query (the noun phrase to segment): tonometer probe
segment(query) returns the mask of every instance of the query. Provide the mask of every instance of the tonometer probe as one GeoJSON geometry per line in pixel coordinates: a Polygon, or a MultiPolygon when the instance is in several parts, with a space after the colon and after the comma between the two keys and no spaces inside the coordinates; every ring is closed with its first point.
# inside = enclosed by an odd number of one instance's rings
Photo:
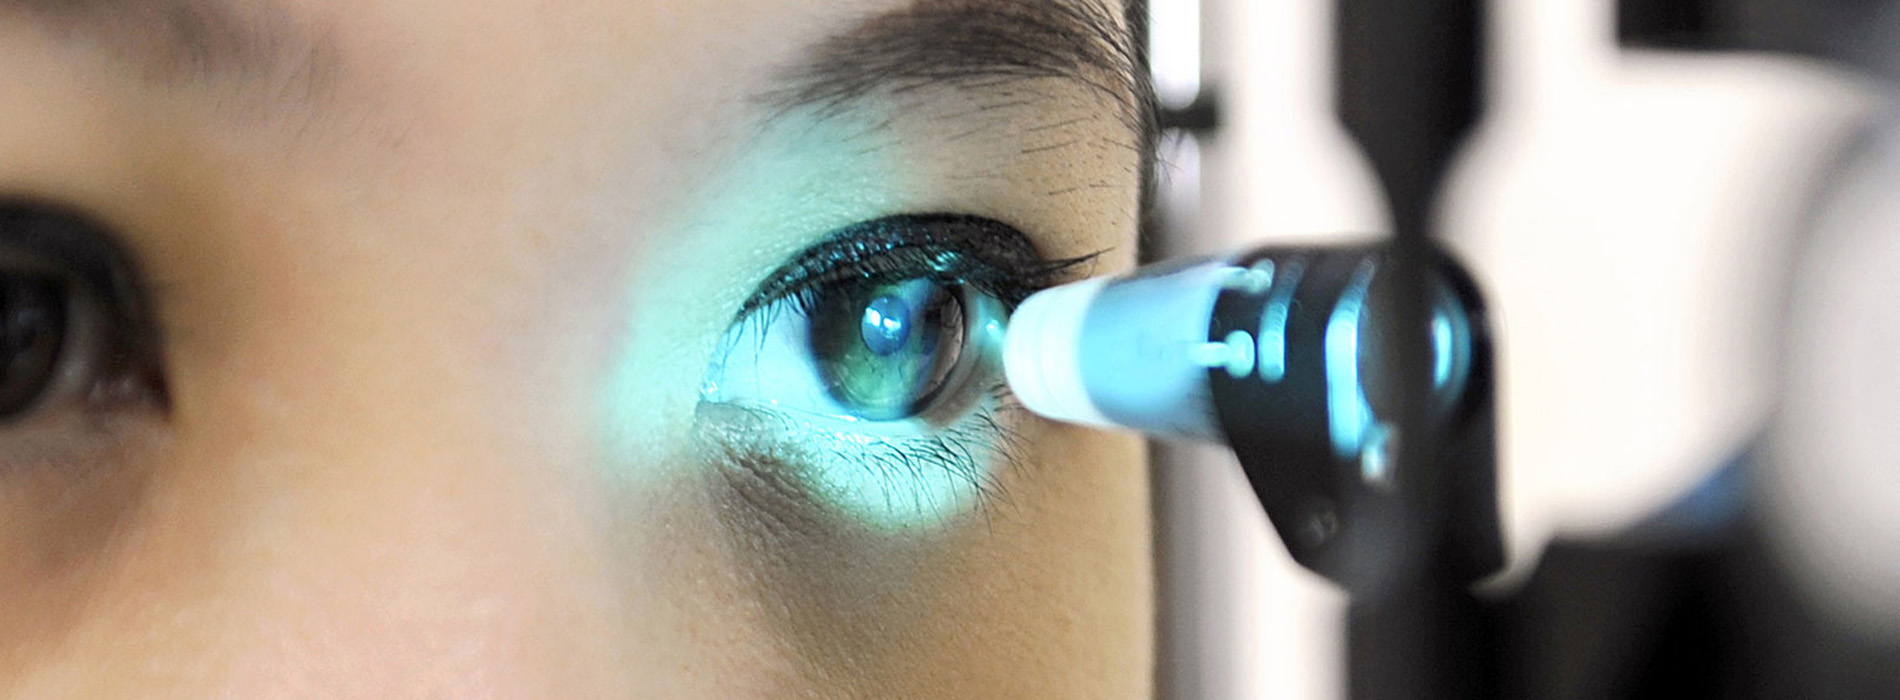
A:
{"type": "MultiPolygon", "coordinates": [[[[1074,282],[1029,296],[1012,316],[1002,354],[1008,385],[1024,406],[1041,416],[1074,423],[1131,429],[1162,438],[1185,438],[1223,443],[1233,450],[1276,530],[1296,562],[1343,583],[1355,556],[1376,556],[1385,543],[1354,543],[1355,525],[1390,508],[1419,507],[1408,495],[1408,475],[1395,472],[1397,393],[1390,378],[1395,343],[1383,342],[1388,252],[1376,244],[1330,247],[1268,247],[1229,257],[1152,265],[1121,276],[1074,282]]],[[[1485,307],[1472,278],[1448,256],[1438,252],[1427,270],[1430,364],[1429,427],[1437,463],[1484,464],[1447,502],[1422,504],[1452,514],[1448,565],[1468,582],[1494,572],[1503,562],[1496,507],[1493,360],[1485,307]]]]}

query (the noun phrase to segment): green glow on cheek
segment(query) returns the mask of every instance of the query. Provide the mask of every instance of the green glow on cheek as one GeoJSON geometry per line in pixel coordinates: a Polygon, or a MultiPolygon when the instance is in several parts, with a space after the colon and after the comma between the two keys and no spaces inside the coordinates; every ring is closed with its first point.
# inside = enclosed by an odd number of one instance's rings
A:
{"type": "Polygon", "coordinates": [[[623,326],[595,403],[605,461],[622,478],[656,478],[665,465],[684,466],[675,456],[690,439],[700,387],[739,306],[769,272],[804,247],[843,226],[902,211],[913,188],[892,135],[869,119],[819,119],[785,115],[770,129],[739,143],[708,178],[691,186],[692,195],[673,215],[654,224],[647,245],[627,271],[623,326]]]}
{"type": "MultiPolygon", "coordinates": [[[[916,442],[929,430],[910,420],[879,430],[867,427],[860,433],[855,426],[835,426],[807,421],[798,423],[796,432],[812,442],[804,452],[822,456],[805,460],[801,478],[821,502],[875,530],[898,533],[942,525],[973,510],[982,494],[979,488],[991,482],[997,460],[1007,459],[991,445],[962,444],[950,448],[956,467],[922,455],[910,462],[896,457],[902,453],[883,440],[916,442]],[[872,432],[888,432],[888,439],[879,437],[872,432]]],[[[1000,305],[990,300],[978,315],[991,320],[972,329],[969,351],[981,364],[977,371],[990,377],[1000,373],[998,354],[1005,332],[1000,305]]],[[[982,399],[978,405],[964,406],[965,413],[994,415],[998,408],[993,399],[982,399]]],[[[966,429],[968,435],[986,436],[986,431],[966,429]]],[[[981,384],[990,381],[980,376],[969,381],[981,384]]]]}
{"type": "Polygon", "coordinates": [[[847,517],[877,531],[899,533],[941,526],[976,508],[980,484],[990,477],[994,456],[986,449],[972,448],[968,467],[975,473],[962,473],[930,459],[919,459],[914,464],[892,459],[891,448],[881,445],[877,437],[842,433],[814,427],[802,431],[818,456],[800,462],[798,476],[820,502],[847,517]]]}
{"type": "MultiPolygon", "coordinates": [[[[672,219],[655,227],[651,245],[629,269],[621,343],[601,385],[597,406],[607,463],[623,479],[665,479],[664,469],[724,468],[696,460],[676,459],[681,445],[692,442],[701,388],[740,305],[769,273],[800,250],[833,231],[858,222],[910,210],[917,192],[892,135],[871,121],[800,119],[792,114],[738,147],[672,219]]],[[[879,438],[827,419],[765,438],[804,443],[795,451],[812,456],[787,466],[824,508],[873,530],[894,533],[936,527],[973,509],[994,457],[984,449],[972,449],[975,474],[959,473],[933,462],[893,460],[893,448],[879,438]]]]}
{"type": "MultiPolygon", "coordinates": [[[[974,507],[978,494],[974,484],[965,476],[956,475],[936,465],[923,465],[914,470],[905,469],[897,473],[881,472],[859,463],[813,467],[811,488],[834,507],[866,525],[882,531],[899,532],[939,526],[974,507]]],[[[988,465],[982,464],[977,467],[987,473],[988,465]]]]}

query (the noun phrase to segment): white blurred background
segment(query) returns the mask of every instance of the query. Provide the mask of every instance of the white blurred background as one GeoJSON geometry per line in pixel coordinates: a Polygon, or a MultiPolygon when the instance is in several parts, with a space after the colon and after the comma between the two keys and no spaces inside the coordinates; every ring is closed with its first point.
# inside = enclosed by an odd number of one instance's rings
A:
{"type": "MultiPolygon", "coordinates": [[[[1487,120],[1456,167],[1440,211],[1440,233],[1477,273],[1501,318],[1502,491],[1514,578],[1525,573],[1551,536],[1587,537],[1615,532],[1658,510],[1745,448],[1772,417],[1788,264],[1813,188],[1877,106],[1873,84],[1821,64],[1782,56],[1627,51],[1616,46],[1613,0],[1508,0],[1491,3],[1487,120]]],[[[1180,105],[1207,91],[1219,100],[1220,127],[1205,139],[1177,138],[1164,150],[1162,204],[1168,230],[1186,234],[1159,244],[1168,255],[1226,251],[1254,242],[1324,240],[1384,231],[1385,214],[1372,178],[1333,114],[1331,0],[1151,0],[1153,57],[1162,98],[1180,105]]],[[[1163,697],[1330,699],[1344,697],[1343,595],[1290,562],[1230,457],[1215,449],[1164,445],[1158,487],[1164,573],[1163,697]]]]}

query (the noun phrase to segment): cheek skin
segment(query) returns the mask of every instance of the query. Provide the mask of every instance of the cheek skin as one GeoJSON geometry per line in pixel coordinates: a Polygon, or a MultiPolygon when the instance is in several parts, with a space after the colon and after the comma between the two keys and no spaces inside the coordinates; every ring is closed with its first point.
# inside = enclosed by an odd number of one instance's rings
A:
{"type": "MultiPolygon", "coordinates": [[[[412,378],[432,362],[381,362],[383,349],[414,357],[423,347],[364,348],[341,341],[328,314],[308,313],[282,328],[297,350],[240,349],[242,371],[195,397],[201,410],[220,417],[219,430],[186,430],[163,452],[162,479],[131,483],[136,509],[108,492],[83,494],[85,505],[113,511],[111,531],[76,543],[88,568],[8,592],[8,600],[65,601],[70,618],[29,620],[10,640],[47,640],[48,629],[64,629],[34,669],[18,687],[28,697],[278,697],[295,692],[358,696],[524,697],[767,697],[769,688],[790,686],[741,573],[748,567],[717,535],[713,508],[697,483],[603,483],[572,427],[508,411],[483,415],[519,390],[510,378],[489,372],[480,383],[454,379],[462,368],[446,367],[412,378]]],[[[481,331],[448,323],[403,319],[435,342],[466,345],[481,331]]]]}
{"type": "Polygon", "coordinates": [[[139,506],[149,491],[154,459],[126,457],[130,454],[152,454],[162,450],[163,437],[141,431],[125,438],[126,451],[94,455],[101,463],[80,465],[81,474],[64,473],[57,467],[0,475],[0,552],[7,554],[0,562],[0,635],[0,659],[0,695],[12,696],[7,680],[24,677],[24,670],[46,660],[65,641],[63,632],[85,617],[88,606],[86,591],[95,590],[110,573],[109,562],[123,546],[122,531],[139,517],[139,506]]]}
{"type": "Polygon", "coordinates": [[[970,542],[943,565],[944,577],[926,595],[934,601],[924,608],[936,625],[933,660],[890,660],[910,694],[921,694],[934,687],[959,688],[965,697],[998,697],[1019,692],[1026,697],[1065,698],[1115,697],[1146,693],[1151,684],[1152,557],[1146,512],[1148,502],[1144,447],[1139,439],[1047,424],[1028,438],[1040,446],[1024,469],[1012,472],[1003,487],[1028,510],[1021,518],[992,518],[990,528],[970,528],[962,535],[970,542]],[[990,672],[965,676],[952,670],[959,662],[990,672]],[[1035,640],[1022,639],[1022,630],[1038,630],[1035,640]]]}
{"type": "Polygon", "coordinates": [[[1147,507],[1141,442],[1132,438],[1039,423],[1024,428],[1029,448],[1016,468],[999,473],[998,495],[949,527],[897,536],[830,514],[739,465],[726,479],[721,521],[752,582],[747,592],[767,614],[759,620],[799,672],[775,697],[1118,697],[1147,686],[1149,676],[1151,593],[1147,522],[1127,515],[1147,507]]]}

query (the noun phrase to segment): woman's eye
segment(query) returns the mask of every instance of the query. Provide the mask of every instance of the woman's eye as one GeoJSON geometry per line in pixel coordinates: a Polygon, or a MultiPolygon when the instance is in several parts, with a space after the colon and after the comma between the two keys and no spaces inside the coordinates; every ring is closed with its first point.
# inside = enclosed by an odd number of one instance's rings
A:
{"type": "Polygon", "coordinates": [[[719,347],[702,388],[700,416],[720,455],[749,489],[765,485],[768,493],[800,492],[811,503],[879,530],[899,531],[943,522],[969,510],[996,483],[995,474],[1013,458],[1007,414],[1013,405],[1001,377],[1000,352],[1008,311],[1032,291],[1049,286],[1089,258],[1047,260],[1020,230],[990,219],[953,214],[899,215],[849,226],[810,246],[770,274],[742,307],[719,347]]]}
{"type": "Polygon", "coordinates": [[[68,419],[90,420],[105,411],[136,406],[163,406],[163,390],[152,351],[155,345],[146,304],[130,263],[104,229],[74,214],[46,205],[0,201],[0,448],[17,439],[43,443],[68,419]]]}
{"type": "Polygon", "coordinates": [[[705,398],[715,402],[761,406],[852,421],[884,422],[925,416],[954,399],[970,380],[983,372],[984,332],[1000,337],[1004,313],[1000,302],[963,285],[926,278],[889,282],[839,281],[801,295],[773,301],[739,322],[728,333],[706,385],[705,398]]]}
{"type": "Polygon", "coordinates": [[[1036,289],[1045,288],[1089,257],[1052,261],[1041,256],[1021,231],[992,219],[954,214],[897,215],[850,226],[809,247],[770,275],[745,305],[726,334],[702,388],[703,402],[775,410],[794,418],[821,416],[858,424],[908,425],[916,429],[947,428],[1002,390],[998,355],[1009,308],[1036,289]]]}

